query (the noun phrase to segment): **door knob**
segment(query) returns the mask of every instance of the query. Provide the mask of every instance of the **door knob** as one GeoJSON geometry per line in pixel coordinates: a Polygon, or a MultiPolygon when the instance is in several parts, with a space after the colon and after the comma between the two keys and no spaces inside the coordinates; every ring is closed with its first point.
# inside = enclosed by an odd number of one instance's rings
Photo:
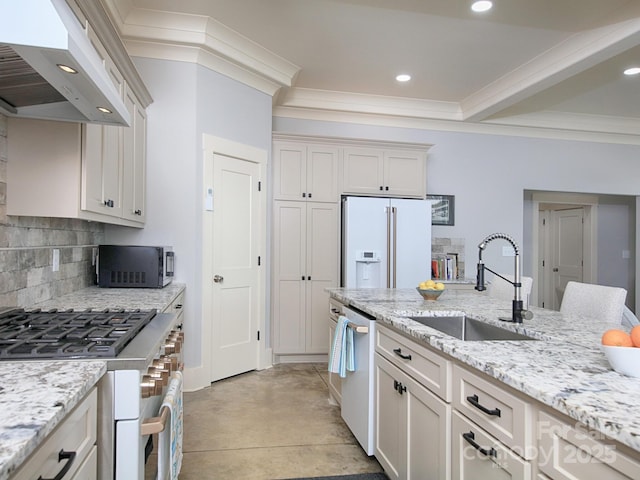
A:
{"type": "Polygon", "coordinates": [[[218,275],[214,275],[213,280],[215,283],[219,283],[223,282],[224,278],[222,276],[218,275]]]}

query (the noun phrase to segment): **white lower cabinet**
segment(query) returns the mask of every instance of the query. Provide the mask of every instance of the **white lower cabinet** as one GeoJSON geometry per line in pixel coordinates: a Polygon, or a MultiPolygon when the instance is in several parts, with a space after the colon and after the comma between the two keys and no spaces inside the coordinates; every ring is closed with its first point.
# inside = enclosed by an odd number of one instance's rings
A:
{"type": "Polygon", "coordinates": [[[380,355],[376,353],[376,380],[377,384],[376,411],[376,457],[391,480],[450,479],[450,443],[449,439],[451,407],[409,376],[380,355]]]}
{"type": "Polygon", "coordinates": [[[489,434],[455,410],[452,416],[452,478],[459,480],[486,480],[501,479],[530,480],[532,472],[531,464],[518,456],[489,434]]]}
{"type": "Polygon", "coordinates": [[[584,426],[576,422],[568,423],[542,411],[538,414],[538,464],[539,470],[550,478],[561,480],[601,480],[636,479],[640,478],[640,461],[627,455],[618,448],[602,434],[588,429],[584,426]]]}
{"type": "Polygon", "coordinates": [[[95,480],[97,475],[97,392],[95,387],[89,393],[54,430],[11,478],[11,480],[25,480],[57,478],[75,480],[95,480]]]}

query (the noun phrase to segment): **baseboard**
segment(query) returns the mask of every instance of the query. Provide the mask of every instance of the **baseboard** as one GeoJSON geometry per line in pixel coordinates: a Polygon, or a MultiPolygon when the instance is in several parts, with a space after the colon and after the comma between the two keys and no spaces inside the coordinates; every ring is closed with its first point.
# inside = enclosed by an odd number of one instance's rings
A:
{"type": "Polygon", "coordinates": [[[286,363],[328,363],[328,354],[293,354],[291,355],[273,355],[273,364],[286,363]]]}

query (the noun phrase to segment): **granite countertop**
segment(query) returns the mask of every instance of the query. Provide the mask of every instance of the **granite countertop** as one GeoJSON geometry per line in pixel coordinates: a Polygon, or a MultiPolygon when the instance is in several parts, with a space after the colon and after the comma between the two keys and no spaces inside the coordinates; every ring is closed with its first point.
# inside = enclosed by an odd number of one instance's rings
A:
{"type": "Polygon", "coordinates": [[[161,312],[170,305],[173,300],[186,288],[184,284],[173,282],[161,289],[137,288],[102,288],[95,286],[86,288],[40,303],[33,305],[33,308],[40,308],[44,310],[53,309],[84,309],[91,308],[97,310],[108,308],[119,308],[129,310],[138,308],[143,310],[156,309],[161,312]]]}
{"type": "Polygon", "coordinates": [[[601,334],[608,329],[621,326],[535,307],[530,308],[535,317],[519,325],[499,321],[498,317],[509,317],[511,313],[511,302],[491,299],[484,293],[462,290],[448,290],[435,302],[424,301],[414,289],[329,289],[331,297],[351,305],[372,315],[379,321],[400,331],[492,377],[615,440],[640,452],[640,417],[634,414],[640,406],[640,378],[627,377],[612,370],[600,347],[601,334]],[[449,315],[453,312],[459,312],[498,326],[534,337],[541,341],[462,341],[407,318],[425,312],[435,315],[449,315]]]}
{"type": "Polygon", "coordinates": [[[13,473],[82,399],[98,381],[106,371],[106,363],[101,361],[79,361],[50,361],[0,362],[0,480],[8,479],[13,473]]]}
{"type": "MultiPolygon", "coordinates": [[[[90,360],[61,360],[57,361],[0,361],[0,480],[7,479],[84,396],[106,371],[107,362],[90,360]]],[[[84,310],[88,308],[99,310],[110,308],[130,310],[139,308],[144,310],[155,309],[162,313],[185,288],[184,284],[172,283],[161,289],[121,288],[108,288],[90,287],[34,305],[27,309],[39,308],[43,310],[58,309],[84,310]]]]}

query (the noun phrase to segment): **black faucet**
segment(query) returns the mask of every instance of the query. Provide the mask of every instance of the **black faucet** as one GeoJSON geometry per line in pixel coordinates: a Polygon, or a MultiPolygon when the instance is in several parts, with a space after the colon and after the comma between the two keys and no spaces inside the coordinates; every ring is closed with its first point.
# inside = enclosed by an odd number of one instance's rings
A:
{"type": "Polygon", "coordinates": [[[508,235],[501,233],[495,233],[488,236],[478,245],[479,249],[479,259],[477,267],[477,273],[475,290],[482,291],[487,290],[484,281],[484,270],[487,270],[506,281],[514,286],[514,299],[512,303],[512,318],[501,318],[499,320],[517,323],[522,323],[523,318],[531,319],[533,314],[523,308],[523,303],[521,293],[521,286],[520,261],[519,248],[515,241],[508,235]],[[488,243],[496,239],[503,239],[509,242],[513,247],[515,254],[514,263],[515,267],[514,278],[514,282],[485,266],[482,260],[482,252],[488,243]]]}

